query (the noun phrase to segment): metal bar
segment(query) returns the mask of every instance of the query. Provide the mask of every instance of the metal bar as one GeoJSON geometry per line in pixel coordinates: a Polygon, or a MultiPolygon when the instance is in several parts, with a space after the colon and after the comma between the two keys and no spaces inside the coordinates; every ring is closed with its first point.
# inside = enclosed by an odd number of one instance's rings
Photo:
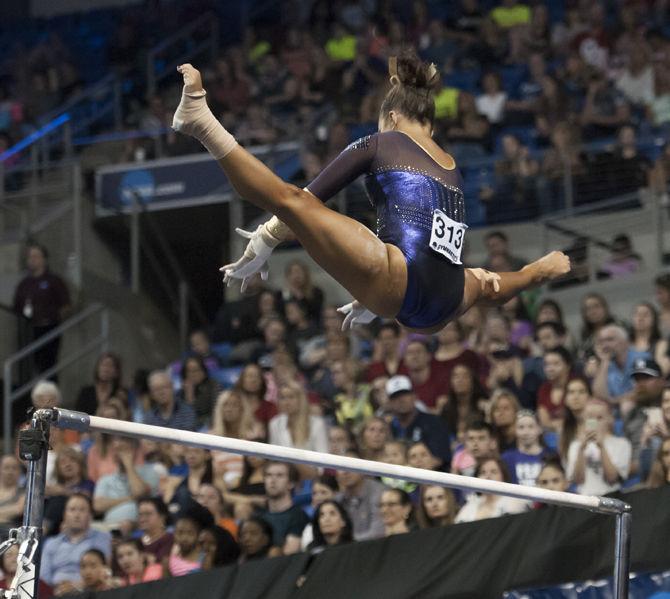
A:
{"type": "Polygon", "coordinates": [[[616,500],[603,501],[600,497],[586,496],[471,477],[371,461],[355,458],[212,435],[92,416],[83,413],[55,409],[58,415],[56,425],[62,428],[73,428],[72,419],[80,426],[82,421],[88,421],[88,430],[161,441],[169,441],[212,450],[223,450],[238,454],[251,455],[270,459],[352,471],[374,476],[385,476],[425,484],[432,484],[481,492],[498,494],[522,499],[591,510],[597,512],[611,514],[616,507],[616,500]]]}
{"type": "Polygon", "coordinates": [[[615,553],[614,560],[614,599],[628,599],[629,582],[630,562],[631,531],[632,519],[631,507],[626,504],[624,510],[616,515],[615,553]]]}

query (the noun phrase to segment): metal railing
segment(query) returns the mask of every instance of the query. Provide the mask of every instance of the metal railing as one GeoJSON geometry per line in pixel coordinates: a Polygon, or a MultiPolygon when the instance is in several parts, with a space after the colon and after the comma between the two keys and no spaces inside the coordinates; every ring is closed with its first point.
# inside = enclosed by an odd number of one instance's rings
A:
{"type": "Polygon", "coordinates": [[[3,364],[3,402],[3,446],[5,455],[12,452],[12,406],[15,401],[28,393],[37,382],[60,372],[95,349],[106,351],[109,337],[109,313],[107,308],[101,304],[95,303],[65,321],[48,333],[40,337],[5,360],[3,364]],[[29,381],[20,385],[17,389],[13,389],[13,367],[20,361],[33,355],[47,344],[86,321],[95,317],[99,318],[99,334],[89,341],[61,359],[53,366],[47,370],[36,375],[29,381]]]}
{"type": "Polygon", "coordinates": [[[166,78],[175,75],[174,71],[178,65],[188,61],[201,54],[209,52],[212,62],[215,58],[219,47],[219,29],[218,18],[215,14],[207,13],[196,19],[178,32],[158,44],[149,50],[147,56],[147,92],[150,96],[155,94],[160,83],[166,78]],[[207,37],[199,41],[194,39],[194,34],[202,29],[207,37]]]}

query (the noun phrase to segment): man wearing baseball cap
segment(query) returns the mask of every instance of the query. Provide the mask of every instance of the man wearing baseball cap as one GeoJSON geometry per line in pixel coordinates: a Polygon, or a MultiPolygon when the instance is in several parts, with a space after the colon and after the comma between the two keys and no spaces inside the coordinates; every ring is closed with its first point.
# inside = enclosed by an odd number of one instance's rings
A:
{"type": "MultiPolygon", "coordinates": [[[[648,415],[653,408],[660,409],[662,393],[666,382],[663,378],[661,368],[652,358],[640,358],[634,361],[631,377],[634,384],[631,409],[623,415],[624,423],[624,434],[631,442],[633,446],[632,463],[632,472],[637,473],[639,468],[640,444],[643,429],[648,419],[648,415]]],[[[641,475],[648,474],[640,471],[641,475]]]]}
{"type": "Polygon", "coordinates": [[[450,433],[446,425],[439,417],[419,411],[416,406],[416,399],[411,380],[406,375],[397,375],[390,378],[386,384],[386,392],[389,399],[389,408],[394,416],[391,426],[392,433],[395,439],[411,443],[422,441],[426,444],[434,455],[442,461],[440,468],[447,470],[451,461],[450,440],[450,433]]]}

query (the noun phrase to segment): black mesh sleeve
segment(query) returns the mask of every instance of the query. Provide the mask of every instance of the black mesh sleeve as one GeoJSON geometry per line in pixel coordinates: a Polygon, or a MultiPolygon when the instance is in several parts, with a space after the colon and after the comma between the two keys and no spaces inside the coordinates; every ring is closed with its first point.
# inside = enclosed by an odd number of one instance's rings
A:
{"type": "Polygon", "coordinates": [[[311,193],[324,202],[343,189],[361,175],[371,171],[371,166],[377,151],[377,134],[364,137],[351,144],[336,157],[307,187],[311,193]]]}

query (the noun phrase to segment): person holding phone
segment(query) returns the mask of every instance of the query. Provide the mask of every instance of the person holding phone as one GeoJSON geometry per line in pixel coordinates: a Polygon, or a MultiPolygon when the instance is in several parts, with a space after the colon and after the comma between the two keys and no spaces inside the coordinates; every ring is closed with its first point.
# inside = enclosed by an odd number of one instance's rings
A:
{"type": "Polygon", "coordinates": [[[670,386],[666,386],[662,391],[661,406],[657,407],[654,406],[646,408],[645,413],[646,418],[642,430],[640,441],[640,451],[639,455],[640,473],[641,480],[647,480],[651,472],[653,462],[663,442],[670,434],[670,386]]]}
{"type": "Polygon", "coordinates": [[[611,407],[607,402],[599,399],[590,399],[584,410],[584,425],[581,433],[569,446],[566,472],[569,480],[576,485],[577,492],[586,495],[603,495],[620,489],[622,482],[628,477],[631,467],[632,446],[628,439],[612,435],[613,418],[611,407]]]}

